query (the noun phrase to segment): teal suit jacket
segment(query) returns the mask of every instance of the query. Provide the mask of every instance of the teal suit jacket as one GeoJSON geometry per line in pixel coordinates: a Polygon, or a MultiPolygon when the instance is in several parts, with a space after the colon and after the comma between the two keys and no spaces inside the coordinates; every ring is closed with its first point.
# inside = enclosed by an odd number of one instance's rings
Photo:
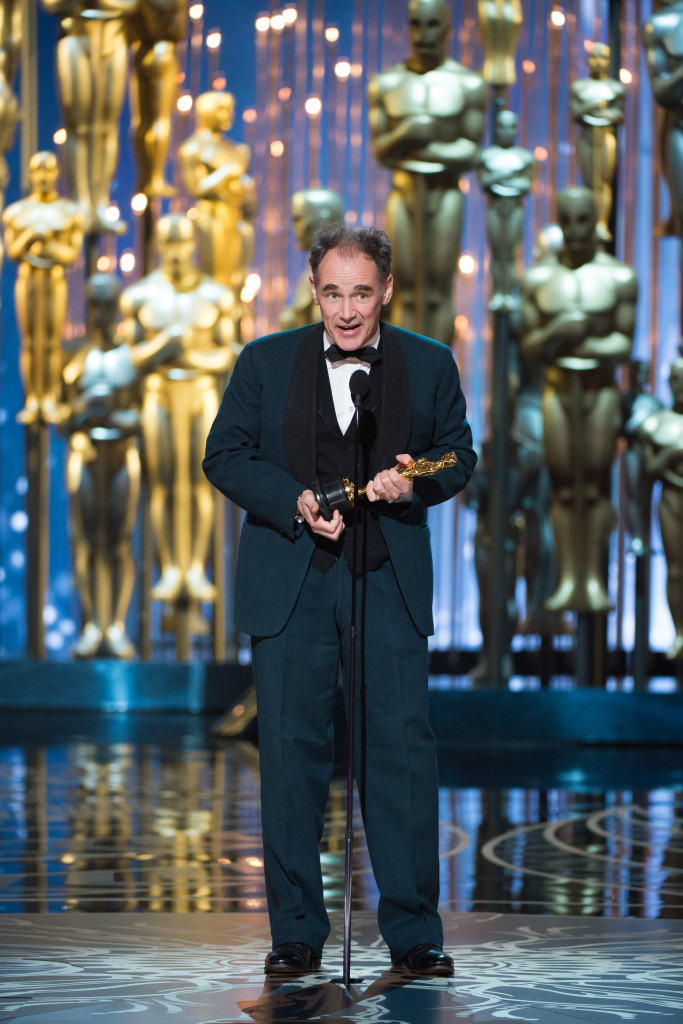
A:
{"type": "MultiPolygon", "coordinates": [[[[207,440],[203,469],[211,483],[247,513],[241,534],[235,578],[234,627],[253,636],[274,636],[284,628],[294,607],[315,546],[308,528],[295,524],[296,501],[302,490],[311,486],[316,470],[316,391],[319,360],[323,358],[322,323],[276,334],[248,343],[238,358],[207,440]]],[[[449,347],[382,322],[381,335],[383,396],[373,472],[395,465],[395,454],[406,452],[415,457],[435,458],[454,450],[458,463],[429,478],[414,478],[412,502],[384,505],[379,521],[400,590],[417,631],[424,636],[433,633],[432,604],[433,573],[426,509],[452,497],[466,486],[476,462],[458,371],[449,347]]]]}

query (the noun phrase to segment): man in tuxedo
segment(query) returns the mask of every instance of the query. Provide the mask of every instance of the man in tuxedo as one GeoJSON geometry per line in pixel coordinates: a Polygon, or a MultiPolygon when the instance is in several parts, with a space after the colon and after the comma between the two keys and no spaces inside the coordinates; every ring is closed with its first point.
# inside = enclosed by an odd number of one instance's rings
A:
{"type": "Polygon", "coordinates": [[[476,462],[457,367],[449,347],[379,321],[381,309],[392,295],[391,248],[386,234],[376,228],[352,229],[343,224],[326,226],[317,235],[310,253],[312,295],[321,308],[322,322],[253,341],[240,354],[207,441],[204,471],[215,486],[247,512],[239,547],[234,608],[235,628],[250,634],[258,708],[264,862],[273,947],[264,970],[271,975],[295,975],[317,970],[330,926],[324,904],[319,849],[333,764],[332,720],[339,663],[348,689],[353,518],[336,511],[326,520],[317,500],[313,481],[353,475],[356,424],[348,380],[359,368],[369,374],[369,393],[359,419],[361,475],[368,497],[359,501],[356,527],[363,568],[355,567],[359,599],[355,771],[371,863],[380,893],[378,922],[395,967],[414,974],[451,975],[454,962],[443,950],[443,931],[438,912],[438,784],[435,741],[428,723],[428,637],[432,632],[432,569],[426,508],[449,499],[465,487],[476,462]],[[403,478],[396,466],[419,457],[434,459],[453,451],[458,463],[430,477],[403,478]]]}

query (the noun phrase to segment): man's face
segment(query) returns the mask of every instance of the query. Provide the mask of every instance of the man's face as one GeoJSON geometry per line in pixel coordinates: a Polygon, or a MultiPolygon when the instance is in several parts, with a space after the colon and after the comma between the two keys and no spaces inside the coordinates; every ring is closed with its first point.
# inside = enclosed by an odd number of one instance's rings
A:
{"type": "Polygon", "coordinates": [[[586,247],[594,237],[596,225],[596,214],[593,200],[591,196],[568,198],[558,200],[558,219],[564,238],[565,248],[570,251],[580,250],[586,247]]]}
{"type": "Polygon", "coordinates": [[[390,301],[394,283],[390,274],[384,285],[380,283],[377,268],[373,260],[361,253],[343,253],[335,249],[326,254],[319,267],[317,284],[310,277],[313,301],[320,306],[324,327],[328,336],[341,350],[349,352],[368,345],[378,330],[381,307],[390,301]]]}
{"type": "Polygon", "coordinates": [[[411,46],[413,53],[418,60],[430,63],[442,62],[445,52],[445,46],[449,28],[448,21],[444,7],[440,0],[412,0],[409,6],[409,34],[411,46]]]}

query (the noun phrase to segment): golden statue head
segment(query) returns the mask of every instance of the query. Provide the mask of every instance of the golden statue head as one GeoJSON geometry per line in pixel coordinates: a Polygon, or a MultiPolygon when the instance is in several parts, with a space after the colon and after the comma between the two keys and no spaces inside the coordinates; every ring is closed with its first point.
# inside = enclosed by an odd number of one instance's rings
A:
{"type": "Polygon", "coordinates": [[[196,247],[196,241],[194,225],[187,215],[180,213],[170,213],[160,218],[156,225],[155,232],[156,246],[163,268],[173,276],[179,272],[190,267],[196,247]]]}
{"type": "Polygon", "coordinates": [[[59,175],[59,165],[56,155],[49,151],[38,151],[31,156],[29,163],[29,177],[33,192],[44,196],[55,192],[57,180],[59,175]]]}
{"type": "Polygon", "coordinates": [[[588,53],[588,65],[590,76],[595,79],[601,79],[608,76],[610,65],[610,47],[606,44],[598,42],[594,42],[588,53]]]}
{"type": "Polygon", "coordinates": [[[101,332],[104,337],[108,338],[112,334],[117,322],[121,289],[121,282],[115,274],[103,272],[96,272],[87,279],[86,286],[86,298],[88,306],[89,320],[92,327],[101,332]]]}
{"type": "Polygon", "coordinates": [[[291,210],[294,229],[300,248],[309,249],[314,235],[324,225],[334,222],[341,222],[343,218],[343,204],[341,196],[335,190],[319,188],[301,190],[294,193],[291,199],[291,210]]]}
{"type": "Polygon", "coordinates": [[[234,96],[228,92],[214,90],[200,94],[197,98],[195,105],[197,123],[198,127],[223,132],[229,130],[234,123],[235,107],[234,96]]]}
{"type": "Polygon", "coordinates": [[[558,193],[557,201],[558,221],[563,233],[565,250],[572,252],[588,249],[594,244],[597,219],[594,197],[592,191],[582,186],[575,186],[564,189],[558,193]]]}
{"type": "Polygon", "coordinates": [[[495,119],[494,132],[495,143],[502,148],[508,148],[512,147],[515,141],[517,134],[518,121],[517,116],[513,111],[505,109],[498,112],[495,119]]]}
{"type": "Polygon", "coordinates": [[[414,61],[424,67],[433,67],[443,62],[446,54],[446,42],[451,30],[451,14],[449,6],[442,0],[410,0],[408,11],[409,35],[414,61]]]}

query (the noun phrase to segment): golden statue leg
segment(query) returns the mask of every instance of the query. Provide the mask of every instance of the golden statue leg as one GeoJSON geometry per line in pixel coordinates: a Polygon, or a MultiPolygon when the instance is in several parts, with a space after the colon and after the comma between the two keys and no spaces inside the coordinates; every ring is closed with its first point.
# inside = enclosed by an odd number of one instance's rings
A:
{"type": "Polygon", "coordinates": [[[170,415],[167,405],[168,397],[161,376],[154,374],[147,377],[142,416],[142,426],[144,442],[144,454],[150,488],[149,511],[161,572],[160,579],[150,592],[154,599],[174,602],[181,592],[182,579],[178,567],[174,564],[170,515],[170,503],[174,455],[172,447],[170,415]]]}
{"type": "Polygon", "coordinates": [[[15,289],[15,307],[20,328],[21,342],[19,361],[20,373],[24,390],[24,405],[17,415],[17,421],[24,424],[36,422],[40,412],[40,401],[41,357],[40,348],[34,336],[34,321],[36,313],[34,299],[34,281],[30,269],[23,263],[18,270],[15,289]]]}
{"type": "Polygon", "coordinates": [[[25,392],[25,405],[17,415],[18,422],[26,424],[34,422],[40,417],[47,423],[60,423],[68,410],[60,401],[62,385],[61,374],[63,361],[61,343],[62,330],[66,311],[67,287],[62,268],[38,269],[22,264],[18,272],[15,290],[15,303],[22,339],[20,355],[20,370],[25,392]]]}
{"type": "Polygon", "coordinates": [[[57,74],[67,136],[65,151],[73,198],[87,211],[86,229],[92,216],[93,205],[88,171],[90,142],[88,124],[93,103],[93,85],[90,70],[90,62],[84,51],[87,46],[87,36],[65,35],[57,44],[57,74]]]}
{"type": "Polygon", "coordinates": [[[548,388],[544,394],[544,433],[549,468],[553,482],[552,519],[558,553],[560,581],[557,589],[544,605],[548,611],[606,612],[612,608],[606,589],[606,560],[609,535],[614,524],[615,514],[608,496],[610,471],[616,444],[616,425],[618,417],[618,396],[614,388],[603,388],[584,391],[579,371],[571,374],[569,393],[560,396],[548,388]]]}
{"type": "Polygon", "coordinates": [[[674,641],[666,654],[667,659],[674,660],[680,658],[683,653],[683,532],[680,527],[683,520],[683,497],[680,488],[664,483],[658,509],[658,515],[667,568],[667,582],[666,586],[667,600],[675,631],[674,641]]]}
{"type": "Polygon", "coordinates": [[[192,544],[190,564],[187,580],[191,596],[201,601],[214,601],[216,596],[216,587],[207,579],[205,570],[214,526],[214,489],[201,470],[201,460],[209,430],[218,410],[218,395],[213,381],[206,381],[203,387],[195,393],[195,405],[191,436],[192,446],[190,457],[190,466],[195,516],[192,533],[192,544]]]}
{"type": "Polygon", "coordinates": [[[392,243],[393,254],[392,261],[392,270],[394,282],[394,292],[389,309],[391,322],[408,330],[416,330],[415,309],[415,302],[412,290],[412,268],[413,262],[411,242],[413,230],[413,220],[408,198],[400,190],[393,188],[388,197],[386,208],[386,231],[392,243]]]}
{"type": "Polygon", "coordinates": [[[77,433],[71,436],[69,454],[67,462],[67,489],[71,499],[71,535],[76,585],[79,595],[83,619],[83,630],[73,649],[74,656],[80,658],[96,657],[102,638],[102,629],[97,619],[94,597],[93,572],[91,561],[92,541],[87,525],[92,517],[86,510],[96,502],[89,467],[94,458],[94,451],[87,434],[77,433]]]}
{"type": "Polygon", "coordinates": [[[161,41],[151,46],[140,44],[135,52],[134,61],[135,78],[131,97],[133,101],[133,128],[139,169],[138,190],[153,198],[173,197],[177,191],[166,179],[165,172],[170,140],[172,119],[177,89],[176,82],[178,67],[174,44],[169,41],[161,41]]]}
{"type": "Polygon", "coordinates": [[[192,381],[175,381],[168,384],[168,392],[172,441],[174,456],[174,473],[172,487],[171,529],[173,560],[180,574],[183,583],[184,597],[190,597],[187,585],[191,559],[191,535],[193,530],[190,435],[192,427],[192,407],[195,399],[196,383],[192,381]]]}
{"type": "Polygon", "coordinates": [[[128,46],[122,19],[88,19],[74,35],[65,35],[57,45],[57,69],[61,99],[67,131],[67,156],[73,196],[86,210],[86,229],[88,233],[125,231],[125,223],[109,221],[105,213],[110,204],[110,190],[118,160],[118,122],[125,93],[128,59],[128,46]]]}
{"type": "Polygon", "coordinates": [[[235,279],[241,272],[240,262],[241,244],[239,233],[240,212],[238,208],[222,204],[214,203],[210,225],[210,236],[212,276],[226,286],[231,287],[235,286],[235,279]]]}
{"type": "Polygon", "coordinates": [[[136,568],[132,553],[132,537],[139,500],[140,484],[140,458],[136,443],[132,437],[116,442],[115,463],[112,467],[110,526],[113,535],[110,541],[112,569],[110,583],[110,611],[105,630],[105,642],[108,654],[116,658],[127,659],[135,656],[135,649],[127,634],[126,619],[136,579],[136,568]]]}
{"type": "Polygon", "coordinates": [[[449,188],[442,193],[429,221],[428,241],[425,264],[427,268],[426,276],[432,294],[428,307],[427,335],[449,345],[453,339],[455,310],[453,300],[453,291],[457,263],[460,253],[464,205],[463,196],[458,188],[449,188]]]}
{"type": "Polygon", "coordinates": [[[72,527],[76,573],[84,619],[83,630],[73,652],[80,658],[105,657],[132,658],[136,651],[126,633],[125,622],[135,580],[135,568],[130,547],[138,500],[140,470],[138,452],[133,438],[118,438],[93,442],[84,433],[72,436],[67,478],[68,489],[72,497],[72,527]]]}
{"type": "Polygon", "coordinates": [[[119,153],[119,142],[118,123],[125,95],[125,87],[128,71],[128,61],[127,42],[122,24],[113,21],[103,23],[105,39],[107,76],[105,80],[100,74],[97,79],[95,98],[97,105],[95,112],[96,124],[101,125],[99,136],[94,138],[95,157],[100,153],[100,161],[96,162],[92,188],[98,229],[123,234],[127,228],[123,221],[112,222],[107,217],[112,182],[117,168],[119,153]]]}
{"type": "Polygon", "coordinates": [[[68,413],[68,407],[61,402],[63,357],[62,348],[62,337],[67,305],[67,286],[64,272],[61,267],[56,267],[49,271],[51,279],[49,291],[42,291],[41,298],[44,304],[43,316],[46,330],[45,345],[45,362],[44,369],[45,377],[42,404],[43,416],[46,421],[52,423],[60,423],[68,413]]]}

